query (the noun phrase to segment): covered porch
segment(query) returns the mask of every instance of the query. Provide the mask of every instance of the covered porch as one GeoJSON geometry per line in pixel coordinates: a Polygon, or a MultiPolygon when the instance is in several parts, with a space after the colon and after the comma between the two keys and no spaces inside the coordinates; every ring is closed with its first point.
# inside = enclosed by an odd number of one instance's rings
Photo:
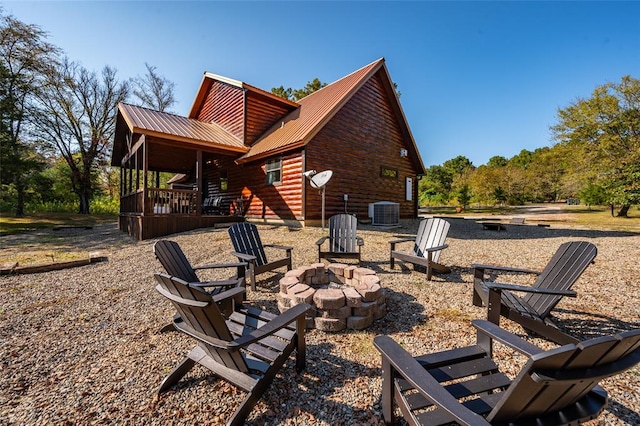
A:
{"type": "Polygon", "coordinates": [[[163,125],[172,126],[173,132],[184,118],[165,114],[156,117],[157,112],[144,109],[144,113],[152,114],[157,121],[151,123],[155,129],[138,129],[135,123],[137,116],[131,117],[130,113],[139,113],[138,109],[129,109],[125,107],[119,110],[112,162],[120,167],[120,200],[119,229],[139,240],[143,240],[200,228],[205,228],[232,222],[244,221],[241,196],[230,192],[219,179],[205,179],[205,163],[209,174],[215,171],[215,164],[221,160],[230,161],[247,150],[242,146],[224,146],[163,131],[163,125]],[[216,209],[210,208],[213,199],[225,201],[216,209]],[[166,120],[167,116],[180,120],[176,123],[166,123],[159,118],[166,120]]]}

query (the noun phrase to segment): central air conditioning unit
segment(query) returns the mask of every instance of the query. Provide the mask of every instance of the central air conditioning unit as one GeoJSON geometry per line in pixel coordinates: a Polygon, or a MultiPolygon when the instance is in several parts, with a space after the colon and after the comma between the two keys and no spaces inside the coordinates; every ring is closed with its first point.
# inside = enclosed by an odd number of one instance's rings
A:
{"type": "Polygon", "coordinates": [[[369,203],[368,215],[372,220],[372,225],[399,225],[399,203],[389,202],[391,201],[379,201],[381,202],[369,203]]]}

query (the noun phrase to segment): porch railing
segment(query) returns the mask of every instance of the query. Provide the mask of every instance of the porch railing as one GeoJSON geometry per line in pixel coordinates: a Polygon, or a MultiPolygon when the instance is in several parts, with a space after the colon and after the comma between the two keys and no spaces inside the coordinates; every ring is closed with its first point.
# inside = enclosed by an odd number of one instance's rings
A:
{"type": "MultiPolygon", "coordinates": [[[[144,214],[147,215],[170,214],[196,215],[199,190],[187,190],[152,188],[148,188],[144,214]]],[[[144,190],[139,191],[123,196],[120,203],[122,213],[143,213],[143,202],[144,190]]]]}

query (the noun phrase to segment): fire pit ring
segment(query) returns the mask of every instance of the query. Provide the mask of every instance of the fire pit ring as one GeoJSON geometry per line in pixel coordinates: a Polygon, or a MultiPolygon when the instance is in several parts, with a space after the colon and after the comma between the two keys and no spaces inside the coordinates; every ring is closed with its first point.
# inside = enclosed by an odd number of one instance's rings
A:
{"type": "Polygon", "coordinates": [[[308,266],[304,266],[288,271],[280,281],[280,291],[277,296],[278,306],[281,313],[293,306],[302,303],[307,303],[315,307],[307,317],[307,328],[314,328],[324,331],[341,331],[346,329],[361,330],[367,328],[376,320],[383,318],[387,313],[386,298],[379,279],[374,270],[338,263],[327,264],[317,263],[308,266]]]}

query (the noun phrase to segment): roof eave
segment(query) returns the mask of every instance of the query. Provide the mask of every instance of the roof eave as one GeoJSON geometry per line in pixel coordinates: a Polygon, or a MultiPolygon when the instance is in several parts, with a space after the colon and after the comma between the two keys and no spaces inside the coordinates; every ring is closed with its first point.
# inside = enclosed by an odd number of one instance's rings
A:
{"type": "Polygon", "coordinates": [[[176,135],[145,129],[134,127],[132,130],[133,133],[137,133],[159,138],[166,139],[173,141],[187,143],[191,145],[201,146],[207,148],[214,148],[218,150],[222,150],[231,152],[244,154],[248,152],[249,148],[242,146],[235,146],[217,143],[210,141],[206,141],[199,139],[176,135]]]}
{"type": "Polygon", "coordinates": [[[282,154],[303,147],[307,144],[302,140],[300,140],[295,142],[279,148],[263,152],[262,153],[250,156],[244,155],[235,160],[236,164],[240,164],[239,165],[261,160],[267,158],[271,157],[275,155],[282,154]]]}

